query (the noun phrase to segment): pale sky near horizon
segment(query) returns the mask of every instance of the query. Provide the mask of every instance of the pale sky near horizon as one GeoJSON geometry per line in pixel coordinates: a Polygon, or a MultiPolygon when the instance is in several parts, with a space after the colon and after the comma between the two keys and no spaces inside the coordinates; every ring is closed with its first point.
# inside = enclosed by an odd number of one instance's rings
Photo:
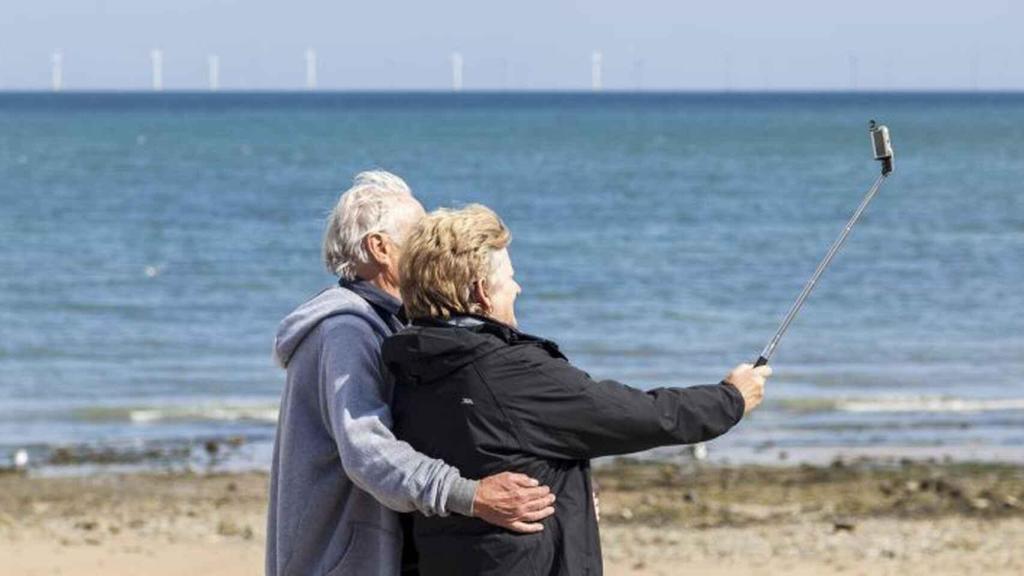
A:
{"type": "Polygon", "coordinates": [[[148,89],[151,84],[150,51],[158,47],[163,53],[163,82],[166,89],[205,89],[209,53],[218,55],[222,89],[300,89],[305,83],[305,48],[317,50],[319,87],[323,89],[447,89],[452,85],[451,54],[457,50],[463,57],[465,89],[590,89],[592,51],[603,54],[603,85],[610,89],[1024,89],[1024,2],[1005,0],[906,2],[871,0],[845,2],[804,0],[689,2],[596,0],[575,2],[531,0],[498,3],[466,0],[424,2],[297,0],[290,2],[263,0],[0,0],[0,89],[49,89],[52,53],[62,52],[64,89],[148,89]]]}

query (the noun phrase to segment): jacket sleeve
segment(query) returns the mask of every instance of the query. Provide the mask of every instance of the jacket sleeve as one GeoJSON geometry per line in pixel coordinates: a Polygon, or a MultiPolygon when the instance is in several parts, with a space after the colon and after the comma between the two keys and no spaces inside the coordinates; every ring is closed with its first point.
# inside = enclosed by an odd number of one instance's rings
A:
{"type": "Polygon", "coordinates": [[[524,351],[525,356],[513,361],[508,375],[517,374],[516,381],[496,392],[524,448],[544,457],[570,459],[584,459],[635,452],[666,445],[687,444],[709,440],[722,434],[738,423],[744,413],[744,400],[736,388],[729,384],[706,385],[683,388],[661,388],[644,391],[609,380],[595,381],[587,374],[562,359],[551,358],[541,350],[524,351]]]}
{"type": "Polygon", "coordinates": [[[338,319],[325,331],[321,359],[321,397],[325,423],[337,445],[342,465],[348,477],[358,486],[369,493],[383,505],[398,512],[418,511],[428,516],[435,515],[445,516],[452,512],[470,516],[477,482],[462,478],[458,469],[418,452],[407,443],[398,440],[391,431],[392,421],[388,400],[390,396],[380,370],[380,338],[363,319],[347,316],[338,319]]]}

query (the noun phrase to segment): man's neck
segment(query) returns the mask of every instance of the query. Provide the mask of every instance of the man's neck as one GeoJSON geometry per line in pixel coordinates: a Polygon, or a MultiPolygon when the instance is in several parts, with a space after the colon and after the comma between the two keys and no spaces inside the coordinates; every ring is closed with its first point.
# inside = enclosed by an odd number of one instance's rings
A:
{"type": "Polygon", "coordinates": [[[401,295],[398,286],[386,281],[381,274],[372,279],[366,280],[368,283],[372,285],[401,302],[401,295]]]}
{"type": "Polygon", "coordinates": [[[370,270],[364,269],[356,272],[356,280],[369,284],[388,295],[401,302],[401,297],[400,290],[397,284],[390,282],[385,274],[379,269],[370,270]]]}

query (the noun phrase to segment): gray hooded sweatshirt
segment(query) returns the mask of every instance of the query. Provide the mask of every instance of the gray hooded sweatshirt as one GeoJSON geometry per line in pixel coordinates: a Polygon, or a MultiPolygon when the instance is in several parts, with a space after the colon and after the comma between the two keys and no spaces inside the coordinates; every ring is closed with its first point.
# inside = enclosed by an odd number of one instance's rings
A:
{"type": "Polygon", "coordinates": [[[266,570],[267,576],[364,574],[397,575],[401,570],[402,532],[397,512],[418,511],[426,515],[471,514],[476,483],[462,478],[457,469],[420,453],[392,436],[389,403],[391,392],[380,373],[380,346],[384,338],[392,334],[396,321],[378,310],[392,306],[397,312],[397,300],[362,282],[356,290],[336,287],[325,290],[287,316],[280,325],[275,344],[275,360],[288,371],[282,398],[271,472],[267,535],[266,570]],[[356,292],[368,296],[376,308],[356,292]]]}

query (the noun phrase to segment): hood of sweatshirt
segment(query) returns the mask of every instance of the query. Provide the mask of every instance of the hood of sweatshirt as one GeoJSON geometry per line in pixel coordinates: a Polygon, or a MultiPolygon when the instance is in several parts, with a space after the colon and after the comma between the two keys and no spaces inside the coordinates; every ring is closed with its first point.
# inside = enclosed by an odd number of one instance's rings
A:
{"type": "Polygon", "coordinates": [[[326,318],[341,314],[354,314],[364,318],[383,336],[387,336],[390,331],[381,318],[363,298],[351,291],[342,287],[336,286],[321,292],[298,307],[284,318],[279,325],[275,339],[273,356],[279,366],[286,368],[292,356],[305,338],[326,318]]]}

